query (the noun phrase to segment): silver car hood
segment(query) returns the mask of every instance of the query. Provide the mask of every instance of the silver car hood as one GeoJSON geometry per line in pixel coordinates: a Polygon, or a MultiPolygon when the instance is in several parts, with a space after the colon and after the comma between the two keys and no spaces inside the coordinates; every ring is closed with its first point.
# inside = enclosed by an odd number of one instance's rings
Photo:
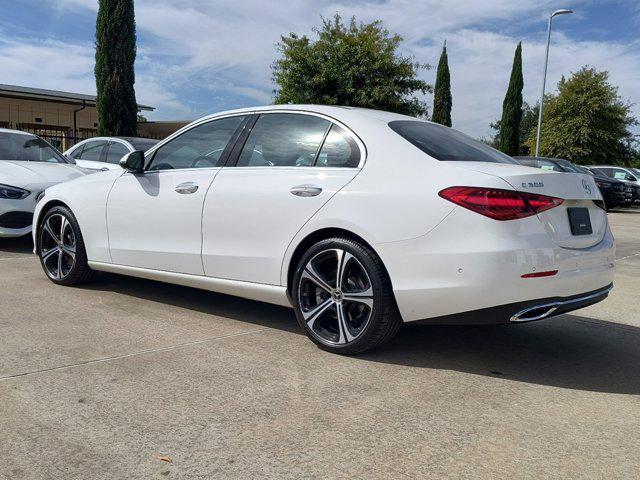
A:
{"type": "Polygon", "coordinates": [[[71,180],[86,174],[81,169],[71,164],[65,164],[41,162],[19,161],[12,161],[0,160],[0,184],[2,184],[24,188],[36,186],[49,186],[71,180]]]}

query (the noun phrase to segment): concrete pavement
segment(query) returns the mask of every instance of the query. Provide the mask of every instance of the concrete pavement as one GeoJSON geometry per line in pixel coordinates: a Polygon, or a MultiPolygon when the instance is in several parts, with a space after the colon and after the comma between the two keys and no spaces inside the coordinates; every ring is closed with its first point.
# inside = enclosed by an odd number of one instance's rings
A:
{"type": "Polygon", "coordinates": [[[300,333],[291,310],[213,293],[105,274],[86,288],[60,288],[46,279],[28,241],[0,240],[0,478],[114,479],[157,478],[634,478],[640,466],[640,211],[609,214],[618,245],[618,268],[614,290],[609,300],[574,313],[536,323],[514,326],[462,327],[406,326],[388,347],[356,357],[341,357],[320,351],[300,333]]]}

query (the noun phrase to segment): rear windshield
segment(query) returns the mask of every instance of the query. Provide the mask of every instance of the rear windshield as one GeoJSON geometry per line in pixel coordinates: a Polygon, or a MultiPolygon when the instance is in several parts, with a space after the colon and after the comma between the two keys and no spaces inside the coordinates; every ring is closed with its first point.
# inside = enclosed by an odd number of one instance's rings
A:
{"type": "Polygon", "coordinates": [[[574,173],[582,173],[575,165],[568,161],[563,159],[557,159],[556,162],[560,165],[567,171],[574,173]]]}
{"type": "Polygon", "coordinates": [[[390,128],[422,151],[441,161],[473,161],[518,164],[515,160],[481,142],[450,128],[435,124],[419,121],[412,121],[393,121],[388,124],[390,128]]]}
{"type": "Polygon", "coordinates": [[[19,133],[0,132],[0,161],[4,160],[13,161],[26,161],[56,163],[66,163],[66,161],[60,153],[48,143],[42,139],[33,135],[27,135],[19,133]]]}

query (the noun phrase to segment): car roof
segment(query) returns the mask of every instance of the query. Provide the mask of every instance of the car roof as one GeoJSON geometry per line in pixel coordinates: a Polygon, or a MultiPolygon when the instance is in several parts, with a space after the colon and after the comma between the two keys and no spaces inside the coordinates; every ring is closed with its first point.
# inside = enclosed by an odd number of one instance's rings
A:
{"type": "Polygon", "coordinates": [[[386,111],[346,106],[333,106],[310,104],[285,104],[281,105],[269,105],[237,109],[219,112],[202,117],[195,122],[199,122],[211,118],[236,114],[269,111],[296,111],[323,114],[341,121],[347,122],[356,118],[367,118],[384,122],[389,122],[395,120],[403,120],[426,121],[418,118],[386,111]]]}
{"type": "Polygon", "coordinates": [[[616,165],[593,165],[590,167],[595,168],[616,168],[626,170],[630,169],[628,168],[630,167],[616,165]]]}
{"type": "Polygon", "coordinates": [[[35,135],[31,133],[18,130],[2,128],[0,128],[0,132],[3,133],[8,133],[24,135],[31,136],[35,136],[35,135]]]}
{"type": "Polygon", "coordinates": [[[548,157],[544,157],[522,156],[514,156],[513,158],[517,160],[530,160],[534,161],[541,160],[545,160],[555,162],[568,162],[567,160],[558,158],[548,157]]]}
{"type": "Polygon", "coordinates": [[[118,136],[116,137],[108,137],[110,138],[114,138],[123,140],[131,142],[132,141],[136,141],[140,140],[147,141],[158,141],[160,140],[150,138],[140,137],[122,136],[118,136]]]}

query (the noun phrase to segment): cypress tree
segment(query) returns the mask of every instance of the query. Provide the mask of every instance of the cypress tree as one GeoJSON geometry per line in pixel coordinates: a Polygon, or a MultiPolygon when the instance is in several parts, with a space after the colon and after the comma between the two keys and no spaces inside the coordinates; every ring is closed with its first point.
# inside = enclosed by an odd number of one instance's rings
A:
{"type": "Polygon", "coordinates": [[[96,25],[96,40],[95,73],[97,93],[97,108],[99,120],[98,134],[108,136],[135,136],[137,132],[137,105],[134,88],[135,78],[134,65],[136,54],[136,40],[134,6],[133,0],[99,0],[99,8],[96,25]]]}
{"type": "Polygon", "coordinates": [[[437,69],[436,79],[434,93],[434,104],[432,117],[432,121],[450,127],[452,124],[451,120],[452,98],[450,84],[450,74],[448,64],[448,58],[446,48],[446,42],[445,40],[437,69]]]}
{"type": "Polygon", "coordinates": [[[520,41],[517,46],[514,57],[513,65],[508,89],[503,104],[503,110],[500,125],[499,141],[498,148],[508,155],[518,155],[520,148],[520,129],[522,117],[522,109],[523,99],[522,94],[523,86],[522,63],[522,50],[520,41]]]}

